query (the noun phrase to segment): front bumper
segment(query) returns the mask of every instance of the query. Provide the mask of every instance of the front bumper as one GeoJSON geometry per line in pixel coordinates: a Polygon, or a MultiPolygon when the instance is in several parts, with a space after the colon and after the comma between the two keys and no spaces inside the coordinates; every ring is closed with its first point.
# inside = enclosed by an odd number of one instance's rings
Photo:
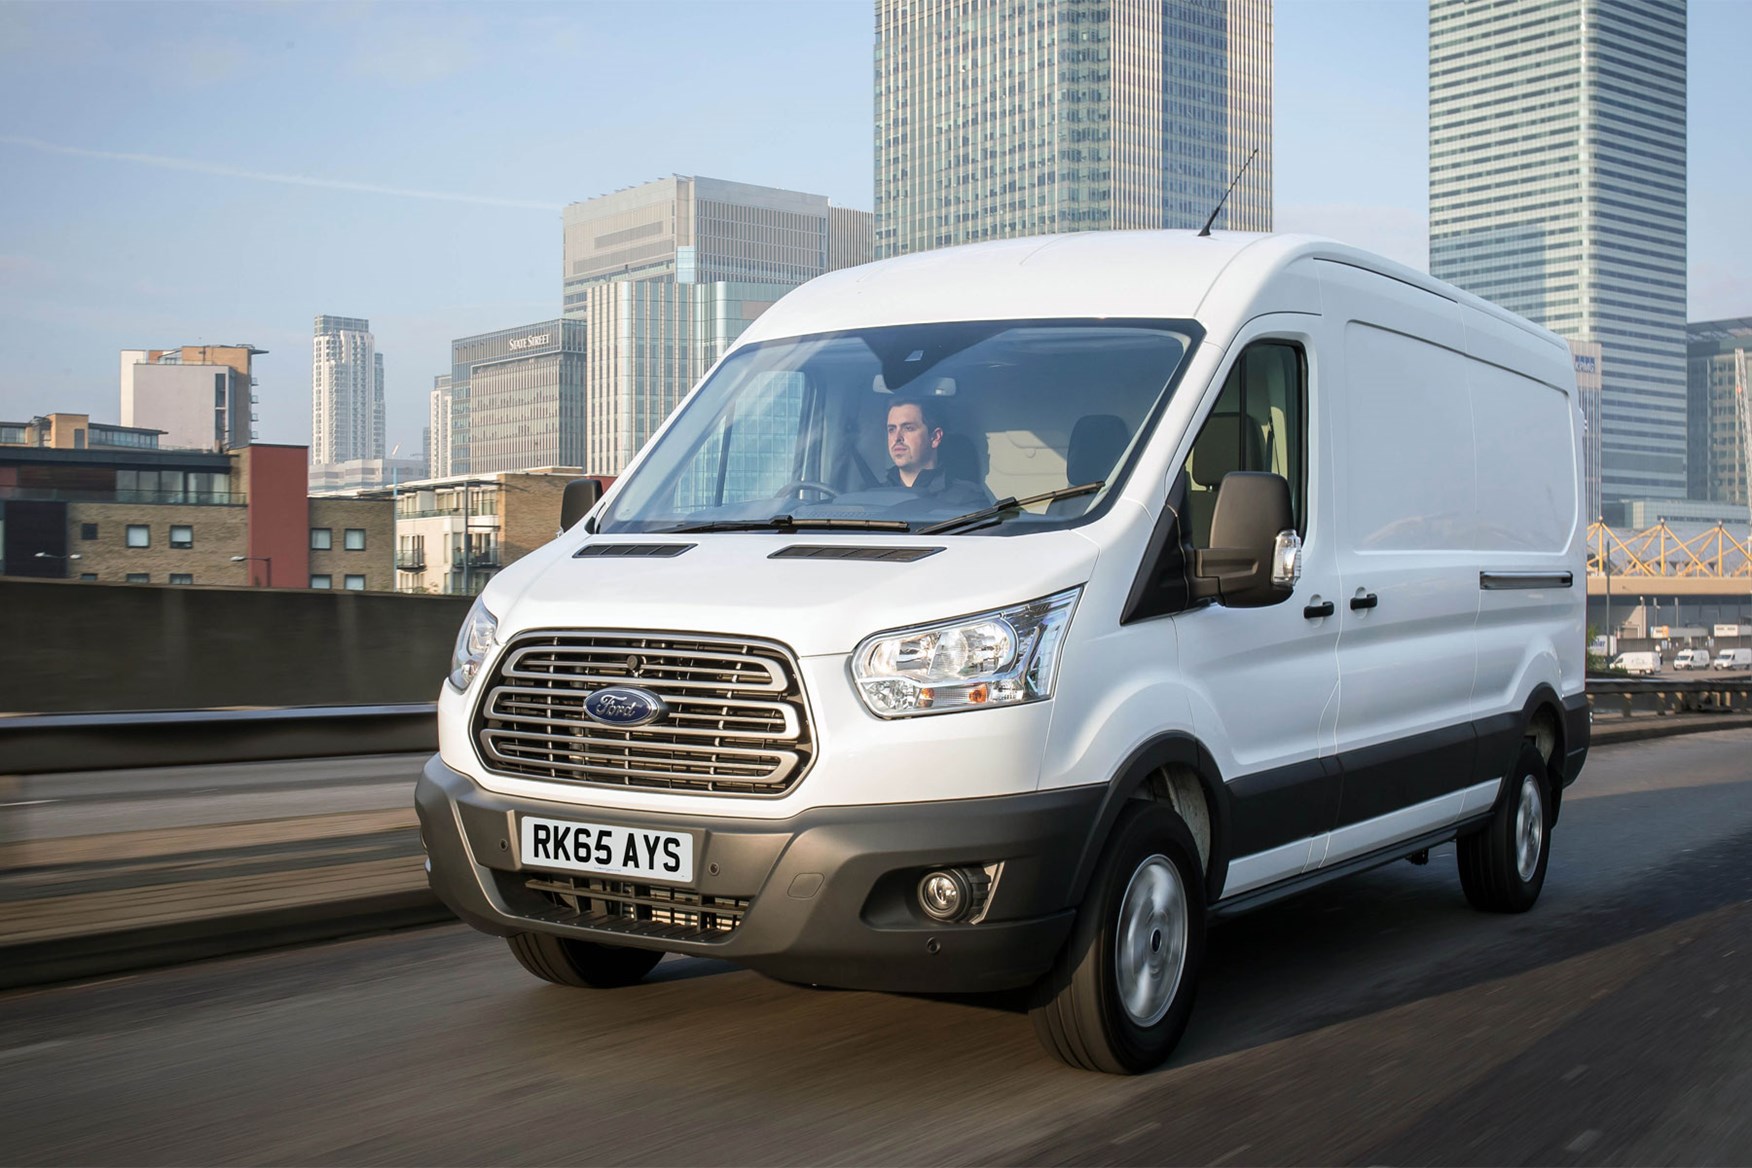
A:
{"type": "Polygon", "coordinates": [[[1026,985],[1047,970],[1069,932],[1076,910],[1070,899],[1074,873],[1097,819],[1103,788],[1091,787],[980,799],[813,809],[779,821],[643,813],[514,797],[488,792],[434,756],[416,787],[416,802],[434,891],[464,922],[496,936],[535,931],[601,943],[710,956],[738,963],[784,980],[858,989],[910,992],[978,992],[1026,985]],[[552,883],[552,874],[519,870],[515,853],[519,813],[604,824],[693,831],[699,840],[693,894],[739,904],[740,924],[718,934],[627,918],[608,920],[529,884],[552,883]],[[913,897],[919,875],[933,867],[1001,863],[1003,868],[981,924],[939,923],[924,916],[913,897]]]}

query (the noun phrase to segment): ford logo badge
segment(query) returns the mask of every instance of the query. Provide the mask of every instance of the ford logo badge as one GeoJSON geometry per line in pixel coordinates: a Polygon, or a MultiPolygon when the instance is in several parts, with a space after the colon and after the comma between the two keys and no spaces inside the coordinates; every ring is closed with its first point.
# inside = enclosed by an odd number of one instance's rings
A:
{"type": "Polygon", "coordinates": [[[584,712],[592,719],[605,725],[626,728],[646,725],[668,714],[668,705],[656,694],[640,688],[615,686],[594,691],[584,699],[584,712]]]}

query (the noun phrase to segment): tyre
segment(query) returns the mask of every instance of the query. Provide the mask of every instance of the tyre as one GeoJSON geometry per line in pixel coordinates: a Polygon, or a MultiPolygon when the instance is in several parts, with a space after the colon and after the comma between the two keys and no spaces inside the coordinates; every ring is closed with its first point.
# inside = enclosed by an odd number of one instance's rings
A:
{"type": "Polygon", "coordinates": [[[603,945],[540,933],[522,933],[506,938],[510,950],[524,968],[537,977],[556,984],[577,987],[611,988],[635,984],[644,978],[663,956],[662,952],[603,945]]]}
{"type": "Polygon", "coordinates": [[[1460,884],[1469,902],[1480,911],[1508,913],[1525,912],[1533,906],[1540,894],[1547,869],[1553,804],[1547,763],[1532,742],[1524,744],[1506,780],[1489,823],[1483,830],[1456,840],[1460,884]]]}
{"type": "Polygon", "coordinates": [[[1191,834],[1178,816],[1164,804],[1135,801],[1128,803],[1101,858],[1068,941],[1051,970],[1035,985],[1031,1013],[1038,1037],[1046,1050],[1073,1067],[1116,1074],[1140,1073],[1160,1065],[1172,1052],[1187,1024],[1204,955],[1206,910],[1203,872],[1191,834]]]}

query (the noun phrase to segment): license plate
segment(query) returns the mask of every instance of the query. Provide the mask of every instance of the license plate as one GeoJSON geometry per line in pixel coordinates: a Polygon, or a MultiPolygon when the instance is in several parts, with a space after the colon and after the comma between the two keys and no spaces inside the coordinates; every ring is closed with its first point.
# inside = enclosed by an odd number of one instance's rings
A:
{"type": "Polygon", "coordinates": [[[691,834],[621,826],[609,826],[524,816],[520,823],[520,854],[522,865],[593,874],[632,877],[686,884],[694,880],[694,839],[691,834]]]}

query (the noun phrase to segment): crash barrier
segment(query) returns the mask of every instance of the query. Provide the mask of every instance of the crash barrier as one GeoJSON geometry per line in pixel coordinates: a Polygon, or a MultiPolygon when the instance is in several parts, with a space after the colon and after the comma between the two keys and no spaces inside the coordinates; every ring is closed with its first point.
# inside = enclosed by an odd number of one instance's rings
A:
{"type": "Polygon", "coordinates": [[[1663,715],[1752,712],[1752,677],[1742,674],[1730,676],[1689,678],[1588,678],[1587,685],[1591,708],[1597,720],[1646,714],[1663,715]]]}
{"type": "Polygon", "coordinates": [[[433,751],[438,743],[434,702],[376,705],[109,713],[0,717],[0,775],[13,775],[433,751]]]}
{"type": "Polygon", "coordinates": [[[0,578],[0,613],[6,614],[9,636],[0,673],[0,713],[49,714],[127,710],[182,710],[230,707],[276,708],[432,701],[448,669],[454,640],[472,597],[332,590],[111,584],[0,578]]]}
{"type": "MultiPolygon", "coordinates": [[[[0,716],[0,775],[44,774],[77,771],[434,751],[438,742],[434,702],[400,704],[18,716],[0,716]]],[[[1587,684],[1591,706],[1597,719],[1646,715],[1752,712],[1752,676],[1739,674],[1688,679],[1656,678],[1631,679],[1590,677],[1587,684]]]]}

